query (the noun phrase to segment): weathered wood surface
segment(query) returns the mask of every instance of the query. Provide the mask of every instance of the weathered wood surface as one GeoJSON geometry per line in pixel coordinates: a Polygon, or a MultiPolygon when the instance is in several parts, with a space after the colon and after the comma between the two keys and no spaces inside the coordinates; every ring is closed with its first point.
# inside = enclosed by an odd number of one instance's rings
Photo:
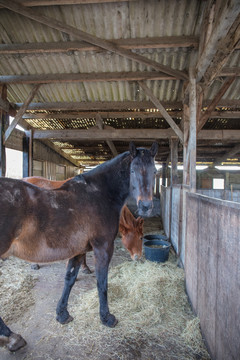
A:
{"type": "Polygon", "coordinates": [[[170,228],[171,210],[171,188],[169,187],[161,186],[161,214],[162,218],[163,226],[165,233],[169,238],[171,229],[170,228]]]}
{"type": "Polygon", "coordinates": [[[186,241],[185,264],[186,288],[190,299],[194,308],[200,319],[202,331],[205,337],[213,359],[218,360],[238,360],[240,352],[239,332],[240,326],[240,304],[239,300],[240,296],[240,245],[239,240],[240,230],[239,226],[240,220],[240,204],[211,198],[197,194],[187,193],[187,208],[186,241]]]}
{"type": "MultiPolygon", "coordinates": [[[[34,54],[53,53],[57,53],[73,51],[99,51],[99,47],[80,41],[66,41],[62,42],[50,42],[18,44],[0,44],[0,54],[34,54]]],[[[198,38],[194,36],[167,36],[163,37],[157,37],[135,38],[131,38],[111,39],[110,41],[123,48],[128,49],[145,49],[162,48],[185,47],[193,47],[197,48],[198,44],[198,38]]]]}
{"type": "Polygon", "coordinates": [[[174,185],[176,186],[172,186],[172,190],[171,215],[171,241],[174,248],[177,254],[179,254],[180,248],[180,243],[181,229],[180,231],[181,225],[181,218],[182,214],[181,207],[182,207],[181,198],[182,194],[181,185],[174,185]]]}
{"type": "Polygon", "coordinates": [[[41,14],[41,12],[27,8],[12,0],[11,2],[4,0],[0,0],[0,5],[1,5],[11,10],[24,16],[40,23],[68,34],[78,40],[82,40],[100,47],[104,49],[118,54],[129,59],[133,60],[137,62],[151,67],[156,70],[180,79],[189,79],[186,73],[182,71],[176,70],[168,66],[162,65],[154,61],[136,53],[134,53],[130,50],[122,48],[114,43],[109,41],[92,35],[76,28],[65,23],[46,16],[41,14]]]}

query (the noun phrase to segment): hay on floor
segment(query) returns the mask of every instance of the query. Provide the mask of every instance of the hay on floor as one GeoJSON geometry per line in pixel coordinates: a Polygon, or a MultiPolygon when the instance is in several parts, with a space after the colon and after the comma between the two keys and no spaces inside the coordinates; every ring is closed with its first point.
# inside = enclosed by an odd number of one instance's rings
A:
{"type": "Polygon", "coordinates": [[[28,310],[31,305],[34,305],[35,301],[30,291],[34,286],[37,280],[37,275],[30,274],[30,267],[29,263],[19,259],[11,257],[4,261],[0,259],[0,299],[1,317],[7,322],[13,322],[20,318],[24,312],[28,310]]]}
{"type": "Polygon", "coordinates": [[[156,264],[148,261],[136,263],[132,262],[125,262],[109,270],[109,302],[110,312],[116,316],[119,322],[113,330],[101,325],[99,318],[99,302],[96,288],[82,295],[71,298],[69,304],[69,310],[75,321],[65,326],[58,325],[56,330],[56,323],[52,324],[51,336],[62,336],[66,346],[71,347],[77,347],[77,344],[81,345],[82,356],[98,359],[118,359],[145,358],[154,359],[150,355],[151,347],[154,353],[159,352],[166,359],[193,359],[210,359],[203,342],[198,321],[193,315],[184,290],[184,271],[177,267],[174,258],[171,254],[171,260],[163,264],[156,264]]]}

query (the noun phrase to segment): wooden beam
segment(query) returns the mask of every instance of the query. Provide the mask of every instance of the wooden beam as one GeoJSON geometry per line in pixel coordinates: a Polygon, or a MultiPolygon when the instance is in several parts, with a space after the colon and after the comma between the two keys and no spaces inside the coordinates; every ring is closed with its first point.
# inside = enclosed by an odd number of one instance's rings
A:
{"type": "Polygon", "coordinates": [[[22,6],[31,7],[50,6],[54,6],[61,5],[59,6],[70,5],[75,5],[79,4],[80,5],[91,4],[98,3],[96,4],[103,3],[107,3],[111,2],[115,3],[120,2],[126,2],[137,1],[135,0],[17,0],[22,6]]]}
{"type": "Polygon", "coordinates": [[[174,131],[181,141],[182,143],[183,141],[183,133],[181,130],[172,118],[168,113],[160,102],[154,95],[151,90],[147,87],[147,85],[142,82],[138,82],[138,83],[140,86],[149,97],[150,99],[153,103],[158,109],[161,113],[170,126],[174,131]]]}
{"type": "MultiPolygon", "coordinates": [[[[59,53],[75,51],[98,51],[101,49],[99,47],[82,41],[65,41],[60,42],[27,43],[21,44],[22,43],[13,44],[0,44],[0,55],[19,55],[21,54],[26,55],[30,54],[32,55],[48,53],[59,53]]],[[[192,36],[167,36],[163,37],[156,37],[117,39],[112,39],[108,41],[113,42],[117,45],[125,49],[148,49],[185,48],[191,47],[196,48],[198,47],[198,37],[192,36]]]]}
{"type": "MultiPolygon", "coordinates": [[[[87,110],[98,111],[98,110],[102,111],[123,110],[130,109],[134,110],[139,109],[156,109],[156,106],[150,101],[143,100],[145,101],[110,101],[82,102],[58,102],[40,103],[42,102],[28,104],[28,110],[42,111],[40,110],[53,111],[83,111],[87,110]]],[[[223,107],[240,109],[240,105],[238,99],[232,100],[220,99],[216,106],[219,107],[223,107]]],[[[183,105],[181,101],[171,102],[172,101],[166,102],[160,102],[168,112],[171,109],[182,109],[183,105]]],[[[203,101],[203,107],[210,106],[211,101],[203,101]]],[[[24,103],[15,103],[16,108],[20,108],[24,103]]]]}
{"type": "MultiPolygon", "coordinates": [[[[168,139],[172,136],[176,136],[173,130],[169,128],[170,129],[108,129],[102,130],[94,128],[92,129],[84,130],[73,129],[69,130],[35,130],[33,136],[34,139],[56,139],[65,141],[72,140],[77,140],[81,141],[85,140],[92,141],[106,141],[106,139],[111,140],[121,141],[138,140],[143,140],[168,139]]],[[[201,130],[198,135],[198,140],[202,140],[207,141],[211,140],[232,141],[240,141],[240,130],[201,130]]]]}
{"type": "MultiPolygon", "coordinates": [[[[106,142],[112,153],[114,157],[118,155],[118,153],[114,144],[111,140],[106,140],[106,142]]],[[[98,112],[96,115],[96,123],[98,127],[98,128],[103,130],[104,128],[104,124],[101,116],[98,112]]]]}
{"type": "Polygon", "coordinates": [[[155,80],[176,80],[176,79],[163,73],[157,72],[158,71],[146,72],[148,71],[142,72],[138,71],[136,72],[113,72],[91,73],[79,73],[57,74],[45,74],[37,75],[39,74],[31,75],[8,75],[0,76],[0,84],[33,84],[31,83],[40,84],[58,83],[71,82],[76,82],[115,81],[129,81],[148,80],[146,79],[155,80]]]}
{"type": "Polygon", "coordinates": [[[235,155],[240,153],[240,145],[235,145],[237,146],[234,146],[231,150],[227,151],[224,155],[216,159],[216,161],[215,161],[214,165],[219,164],[225,161],[229,158],[233,157],[235,155]]]}
{"type": "Polygon", "coordinates": [[[239,43],[240,37],[240,13],[239,15],[230,29],[225,37],[224,37],[218,42],[218,46],[217,51],[212,60],[210,66],[206,70],[204,76],[204,80],[202,85],[203,91],[208,88],[216,77],[219,76],[224,66],[227,62],[230,56],[237,47],[239,43]]]}
{"type": "Polygon", "coordinates": [[[75,129],[67,130],[34,130],[34,139],[47,139],[70,140],[86,140],[91,141],[122,140],[127,140],[125,141],[134,140],[152,140],[164,138],[168,138],[172,135],[175,135],[171,129],[157,130],[159,129],[137,129],[139,130],[131,129],[109,129],[109,128],[102,130],[94,128],[87,130],[79,130],[75,129]]]}
{"type": "MultiPolygon", "coordinates": [[[[97,113],[104,119],[108,118],[113,119],[125,119],[132,118],[130,119],[139,118],[144,120],[147,119],[159,119],[163,118],[162,114],[158,111],[153,112],[141,111],[102,111],[98,112],[94,111],[83,111],[81,112],[71,112],[39,113],[25,113],[22,118],[25,120],[35,120],[39,119],[44,120],[54,120],[58,119],[65,120],[87,118],[96,118],[97,113]]],[[[213,119],[217,118],[222,119],[240,119],[240,111],[233,111],[221,110],[219,111],[215,111],[211,113],[209,118],[213,119]]],[[[183,110],[176,110],[174,111],[168,111],[168,114],[173,118],[182,118],[183,114],[183,110]]]]}
{"type": "Polygon", "coordinates": [[[198,140],[202,140],[207,141],[211,140],[226,141],[232,141],[230,142],[238,141],[239,143],[240,139],[240,130],[201,130],[197,136],[198,140]]]}
{"type": "Polygon", "coordinates": [[[236,19],[239,13],[239,1],[231,0],[223,3],[223,10],[221,14],[215,21],[215,25],[208,41],[198,61],[196,68],[196,78],[198,82],[203,78],[205,74],[207,69],[210,65],[217,51],[219,41],[226,36],[231,27],[236,19]]]}
{"type": "MultiPolygon", "coordinates": [[[[125,81],[131,81],[154,80],[176,80],[178,79],[160,72],[155,71],[147,72],[135,71],[137,72],[113,72],[91,73],[75,73],[53,74],[45,74],[23,75],[4,75],[0,76],[0,84],[45,84],[75,82],[90,82],[125,81]]],[[[227,68],[218,76],[240,76],[240,68],[235,67],[233,68],[227,68]]],[[[5,109],[9,108],[9,103],[0,99],[0,107],[5,109]]]]}
{"type": "Polygon", "coordinates": [[[21,119],[23,114],[24,114],[28,106],[33,99],[37,92],[40,86],[41,85],[36,85],[31,91],[21,108],[18,110],[17,114],[12,122],[7,129],[4,136],[4,143],[6,143],[12,132],[21,119]]]}
{"type": "Polygon", "coordinates": [[[211,114],[215,109],[217,104],[228,89],[231,85],[235,79],[236,78],[227,78],[224,82],[217,94],[215,96],[211,103],[208,107],[207,109],[200,119],[198,124],[197,127],[197,131],[199,132],[202,128],[208,119],[211,115],[211,114]]]}
{"type": "Polygon", "coordinates": [[[88,33],[82,31],[55,19],[42,15],[37,11],[24,7],[20,5],[16,1],[12,0],[10,2],[7,0],[0,0],[0,5],[1,5],[15,12],[40,23],[68,34],[72,36],[78,40],[82,40],[100,47],[104,49],[118,54],[122,56],[135,61],[139,63],[153,68],[158,71],[163,72],[174,77],[185,80],[189,78],[186,73],[182,71],[176,70],[164,65],[162,65],[152,60],[126,49],[120,47],[114,43],[94,36],[88,33]]]}
{"type": "MultiPolygon", "coordinates": [[[[163,117],[160,111],[149,112],[145,111],[104,111],[106,112],[101,111],[97,112],[98,111],[85,111],[79,112],[68,112],[44,113],[25,113],[23,116],[24,119],[38,119],[45,120],[43,119],[49,120],[54,119],[67,119],[92,118],[96,118],[98,113],[103,119],[110,118],[116,118],[121,119],[132,118],[130,119],[137,118],[145,119],[154,118],[161,118],[163,117]]],[[[179,111],[168,111],[169,115],[173,117],[181,117],[183,111],[179,111]]],[[[229,118],[230,117],[236,118],[240,117],[240,112],[229,112],[225,111],[224,113],[229,113],[229,118]]],[[[219,111],[219,115],[215,117],[224,117],[219,111]]]]}

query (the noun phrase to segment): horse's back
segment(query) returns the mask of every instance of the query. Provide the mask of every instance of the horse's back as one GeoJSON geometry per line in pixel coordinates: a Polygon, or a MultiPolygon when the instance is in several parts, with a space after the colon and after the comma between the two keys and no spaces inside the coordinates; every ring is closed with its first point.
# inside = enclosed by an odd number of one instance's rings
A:
{"type": "Polygon", "coordinates": [[[46,262],[69,258],[77,254],[85,253],[91,249],[91,242],[98,238],[100,240],[106,238],[108,234],[111,238],[116,234],[118,227],[118,218],[117,211],[110,209],[110,205],[103,201],[101,191],[94,186],[88,186],[85,182],[76,180],[64,185],[64,189],[48,190],[42,189],[19,180],[9,179],[0,179],[0,211],[2,215],[0,221],[0,256],[4,254],[7,256],[12,255],[35,262],[46,262]],[[115,226],[109,224],[109,219],[112,215],[115,222],[115,226]]]}

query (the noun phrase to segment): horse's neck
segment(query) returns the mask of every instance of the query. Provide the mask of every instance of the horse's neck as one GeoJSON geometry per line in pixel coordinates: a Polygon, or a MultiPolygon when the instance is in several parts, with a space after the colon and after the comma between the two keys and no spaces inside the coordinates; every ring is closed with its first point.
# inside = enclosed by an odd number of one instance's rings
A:
{"type": "Polygon", "coordinates": [[[130,182],[130,162],[131,164],[130,156],[125,155],[124,157],[120,155],[118,160],[118,157],[100,167],[98,171],[96,168],[96,171],[90,172],[86,176],[90,181],[95,183],[100,184],[105,188],[109,198],[110,197],[117,202],[122,206],[129,194],[130,182]]]}

